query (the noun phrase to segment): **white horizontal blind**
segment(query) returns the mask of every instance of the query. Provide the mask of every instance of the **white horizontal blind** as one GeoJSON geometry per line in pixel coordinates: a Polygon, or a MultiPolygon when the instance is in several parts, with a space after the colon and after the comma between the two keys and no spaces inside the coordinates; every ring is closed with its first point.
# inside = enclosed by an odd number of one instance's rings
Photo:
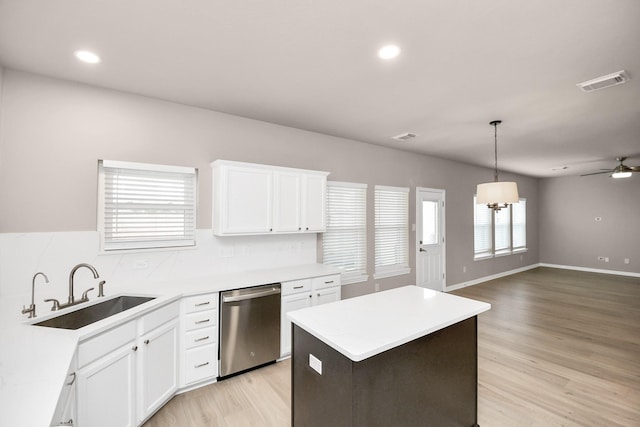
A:
{"type": "Polygon", "coordinates": [[[326,230],[323,234],[323,263],[337,267],[342,270],[342,282],[348,284],[367,280],[366,267],[366,205],[367,185],[363,184],[328,181],[327,186],[326,213],[327,223],[326,230]]]}
{"type": "Polygon", "coordinates": [[[512,212],[513,246],[513,250],[518,250],[526,248],[526,199],[520,199],[518,203],[512,205],[512,212]]]}
{"type": "Polygon", "coordinates": [[[511,206],[507,208],[503,208],[500,210],[494,212],[494,252],[497,254],[504,253],[510,251],[511,245],[511,206]]]}
{"type": "Polygon", "coordinates": [[[130,249],[144,249],[189,246],[195,245],[196,210],[196,182],[197,172],[195,168],[155,165],[104,160],[99,162],[99,204],[98,221],[103,251],[130,249]]]}
{"type": "Polygon", "coordinates": [[[477,199],[474,195],[474,255],[477,257],[491,255],[492,251],[492,237],[493,233],[492,216],[493,210],[488,208],[485,204],[479,205],[476,203],[477,199]]]}
{"type": "Polygon", "coordinates": [[[395,187],[375,186],[375,272],[378,277],[382,277],[406,273],[409,267],[408,256],[408,204],[409,188],[395,187]]]}

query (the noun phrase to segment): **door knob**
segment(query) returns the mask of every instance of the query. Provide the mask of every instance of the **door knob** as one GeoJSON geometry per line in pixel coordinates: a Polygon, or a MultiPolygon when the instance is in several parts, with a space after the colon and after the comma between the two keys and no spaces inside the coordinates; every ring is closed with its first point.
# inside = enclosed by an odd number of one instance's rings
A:
{"type": "Polygon", "coordinates": [[[422,252],[426,252],[426,250],[422,248],[420,248],[419,251],[422,252]]]}

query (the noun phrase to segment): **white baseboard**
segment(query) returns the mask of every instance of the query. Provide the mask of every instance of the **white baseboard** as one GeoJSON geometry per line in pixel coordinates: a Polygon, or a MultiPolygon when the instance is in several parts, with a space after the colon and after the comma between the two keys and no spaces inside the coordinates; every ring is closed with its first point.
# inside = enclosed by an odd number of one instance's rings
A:
{"type": "Polygon", "coordinates": [[[461,283],[454,285],[446,286],[445,292],[447,292],[471,286],[488,281],[511,275],[532,269],[542,266],[539,264],[533,264],[528,266],[527,266],[516,269],[510,270],[492,275],[483,277],[466,282],[461,283]]]}
{"type": "Polygon", "coordinates": [[[610,270],[604,269],[599,269],[582,267],[562,265],[543,263],[539,263],[537,266],[544,267],[573,270],[581,271],[598,273],[615,275],[619,275],[633,277],[640,277],[640,273],[621,271],[610,270]]]}

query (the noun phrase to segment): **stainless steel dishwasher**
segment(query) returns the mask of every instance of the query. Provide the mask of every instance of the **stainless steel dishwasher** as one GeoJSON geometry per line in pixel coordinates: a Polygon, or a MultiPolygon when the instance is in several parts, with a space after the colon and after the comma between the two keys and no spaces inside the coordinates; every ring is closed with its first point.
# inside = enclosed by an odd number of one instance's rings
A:
{"type": "Polygon", "coordinates": [[[219,351],[220,367],[219,374],[221,378],[274,361],[280,357],[280,338],[281,284],[274,284],[228,291],[220,293],[220,344],[219,351]]]}

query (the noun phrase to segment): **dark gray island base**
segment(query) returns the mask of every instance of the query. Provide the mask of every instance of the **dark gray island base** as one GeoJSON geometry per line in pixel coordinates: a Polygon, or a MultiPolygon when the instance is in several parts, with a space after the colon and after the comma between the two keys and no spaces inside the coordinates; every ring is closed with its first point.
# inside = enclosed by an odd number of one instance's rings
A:
{"type": "Polygon", "coordinates": [[[412,427],[468,427],[477,426],[477,315],[358,362],[353,361],[296,325],[292,324],[292,427],[336,427],[347,426],[358,427],[391,426],[412,427]],[[310,353],[322,363],[322,375],[310,367],[310,353]]]}

